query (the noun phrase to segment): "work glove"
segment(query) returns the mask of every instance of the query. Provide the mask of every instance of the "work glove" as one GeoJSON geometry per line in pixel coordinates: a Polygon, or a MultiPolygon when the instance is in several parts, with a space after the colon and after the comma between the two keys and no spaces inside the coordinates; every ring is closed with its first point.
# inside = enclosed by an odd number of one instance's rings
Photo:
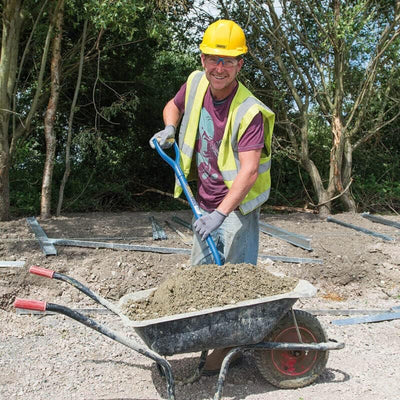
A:
{"type": "Polygon", "coordinates": [[[198,219],[194,222],[193,227],[197,233],[201,236],[201,240],[205,241],[204,240],[208,237],[210,233],[217,229],[224,221],[227,216],[218,210],[214,210],[212,213],[205,215],[198,219]]]}
{"type": "Polygon", "coordinates": [[[153,141],[155,139],[157,140],[159,144],[162,149],[167,149],[173,146],[173,140],[168,140],[170,139],[174,139],[175,135],[175,127],[172,125],[167,125],[164,129],[158,132],[154,135],[152,137],[150,140],[150,144],[151,148],[155,149],[155,147],[153,141]]]}

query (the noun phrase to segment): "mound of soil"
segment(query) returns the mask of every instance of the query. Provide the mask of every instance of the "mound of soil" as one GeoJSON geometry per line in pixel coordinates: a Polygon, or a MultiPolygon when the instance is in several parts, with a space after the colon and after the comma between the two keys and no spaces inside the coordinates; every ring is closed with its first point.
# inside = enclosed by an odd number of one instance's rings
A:
{"type": "Polygon", "coordinates": [[[180,271],[162,283],[147,299],[139,301],[128,301],[125,306],[125,312],[128,317],[134,320],[145,320],[211,308],[234,304],[246,300],[261,298],[289,292],[296,286],[298,280],[285,277],[279,277],[268,272],[263,267],[259,267],[249,264],[226,264],[222,266],[213,264],[194,267],[180,271]]]}

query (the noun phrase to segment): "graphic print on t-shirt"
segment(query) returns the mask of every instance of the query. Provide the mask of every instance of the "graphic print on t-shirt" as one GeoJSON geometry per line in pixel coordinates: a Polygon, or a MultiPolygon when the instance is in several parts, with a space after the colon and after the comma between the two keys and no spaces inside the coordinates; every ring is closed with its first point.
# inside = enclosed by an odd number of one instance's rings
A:
{"type": "Polygon", "coordinates": [[[222,140],[216,141],[214,137],[214,124],[211,116],[205,108],[202,108],[200,116],[198,137],[196,143],[197,166],[200,180],[203,182],[210,179],[217,180],[222,180],[222,177],[218,169],[217,164],[218,151],[221,141],[222,140]]]}

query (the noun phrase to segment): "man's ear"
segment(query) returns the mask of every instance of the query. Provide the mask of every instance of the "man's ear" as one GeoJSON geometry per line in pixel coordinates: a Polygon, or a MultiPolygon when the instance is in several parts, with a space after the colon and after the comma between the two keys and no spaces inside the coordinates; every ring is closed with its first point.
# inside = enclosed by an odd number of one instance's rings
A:
{"type": "Polygon", "coordinates": [[[205,56],[202,52],[201,54],[201,60],[203,68],[205,68],[205,56]]]}
{"type": "Polygon", "coordinates": [[[243,58],[239,58],[241,59],[238,61],[238,72],[240,71],[244,63],[244,59],[243,58]]]}

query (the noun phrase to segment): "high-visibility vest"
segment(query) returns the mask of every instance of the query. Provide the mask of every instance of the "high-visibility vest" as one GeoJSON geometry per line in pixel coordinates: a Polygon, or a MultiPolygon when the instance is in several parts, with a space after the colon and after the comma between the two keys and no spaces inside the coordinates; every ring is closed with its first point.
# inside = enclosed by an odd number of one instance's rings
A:
{"type": "MultiPolygon", "coordinates": [[[[251,212],[265,202],[269,198],[271,183],[270,175],[271,157],[271,145],[275,114],[259,100],[253,96],[251,92],[239,82],[239,86],[231,104],[223,137],[219,150],[217,164],[227,187],[230,188],[240,168],[238,145],[240,139],[255,116],[261,111],[264,124],[264,147],[262,151],[258,172],[257,180],[239,206],[240,211],[244,214],[251,212]]],[[[185,101],[185,111],[179,132],[180,165],[185,177],[189,180],[197,179],[196,168],[193,160],[193,155],[203,101],[209,84],[204,72],[195,70],[189,77],[187,81],[185,101]]],[[[179,197],[183,190],[176,179],[174,198],[179,197]]]]}

